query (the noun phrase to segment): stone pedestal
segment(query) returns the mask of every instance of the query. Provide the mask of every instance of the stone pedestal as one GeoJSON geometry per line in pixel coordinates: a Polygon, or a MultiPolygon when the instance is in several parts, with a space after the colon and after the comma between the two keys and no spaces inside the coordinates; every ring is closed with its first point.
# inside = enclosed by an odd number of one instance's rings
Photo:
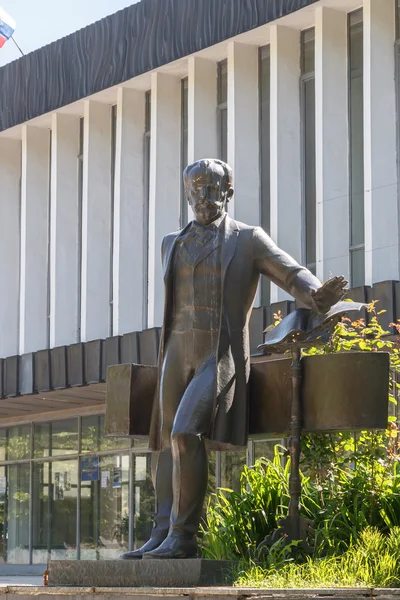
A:
{"type": "Polygon", "coordinates": [[[140,560],[76,561],[49,561],[49,586],[117,587],[187,587],[210,586],[232,585],[235,576],[234,569],[236,563],[232,561],[223,561],[196,559],[179,559],[169,560],[146,559],[140,560]]]}

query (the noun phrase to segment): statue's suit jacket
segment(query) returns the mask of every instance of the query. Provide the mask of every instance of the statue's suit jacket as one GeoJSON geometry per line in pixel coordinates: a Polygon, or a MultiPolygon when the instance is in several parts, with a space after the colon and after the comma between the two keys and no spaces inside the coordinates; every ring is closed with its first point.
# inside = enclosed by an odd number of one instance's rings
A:
{"type": "MultiPolygon", "coordinates": [[[[217,363],[213,419],[210,430],[207,435],[209,448],[227,450],[247,444],[249,407],[248,396],[248,385],[250,370],[249,321],[260,274],[267,276],[271,281],[282,288],[305,306],[311,306],[310,292],[319,288],[321,284],[311,272],[300,265],[286,253],[277,247],[267,234],[259,227],[252,227],[236,221],[226,215],[223,225],[224,229],[221,253],[222,284],[219,340],[216,359],[217,363]]],[[[168,339],[169,326],[172,315],[172,281],[173,257],[176,240],[187,231],[191,223],[181,231],[169,234],[164,239],[162,245],[162,259],[165,286],[164,319],[159,350],[158,373],[159,382],[162,369],[164,352],[168,339]]],[[[160,450],[160,430],[159,385],[155,396],[149,442],[149,447],[153,450],[160,450]]]]}

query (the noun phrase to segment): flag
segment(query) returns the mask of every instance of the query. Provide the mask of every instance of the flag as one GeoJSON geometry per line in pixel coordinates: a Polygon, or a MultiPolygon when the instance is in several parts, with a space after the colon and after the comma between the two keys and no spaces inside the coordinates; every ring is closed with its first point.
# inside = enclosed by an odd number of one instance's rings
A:
{"type": "Polygon", "coordinates": [[[0,6],[0,48],[2,48],[6,42],[10,39],[14,32],[15,28],[15,22],[0,6]]]}

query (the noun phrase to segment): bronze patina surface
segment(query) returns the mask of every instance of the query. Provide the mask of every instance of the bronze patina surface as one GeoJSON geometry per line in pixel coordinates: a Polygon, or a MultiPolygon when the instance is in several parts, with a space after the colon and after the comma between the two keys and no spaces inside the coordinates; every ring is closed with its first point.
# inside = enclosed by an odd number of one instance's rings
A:
{"type": "Polygon", "coordinates": [[[159,452],[155,477],[156,505],[155,524],[150,540],[139,550],[125,554],[123,558],[190,558],[197,554],[196,536],[207,486],[208,468],[206,445],[218,450],[229,450],[246,445],[248,436],[250,357],[248,322],[261,273],[291,295],[304,306],[324,314],[343,297],[346,282],[343,277],[335,277],[322,285],[314,275],[279,248],[260,227],[253,227],[234,220],[227,213],[228,202],[233,197],[232,172],[227,164],[215,159],[205,159],[188,166],[184,173],[185,194],[196,218],[181,231],[167,235],[162,242],[162,259],[165,287],[164,316],[150,431],[150,448],[159,452]]]}

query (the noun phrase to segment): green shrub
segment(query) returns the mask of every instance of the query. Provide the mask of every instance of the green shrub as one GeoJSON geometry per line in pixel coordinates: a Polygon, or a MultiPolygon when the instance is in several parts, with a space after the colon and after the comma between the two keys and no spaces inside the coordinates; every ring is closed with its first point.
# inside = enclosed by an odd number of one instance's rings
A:
{"type": "MultiPolygon", "coordinates": [[[[400,527],[400,454],[396,418],[391,415],[386,432],[363,432],[356,436],[349,434],[303,436],[302,449],[302,481],[301,514],[314,522],[315,531],[315,557],[324,558],[324,568],[333,567],[338,556],[353,551],[363,535],[373,537],[371,527],[382,535],[390,535],[394,527],[400,527]]],[[[241,477],[241,486],[239,494],[227,489],[220,489],[209,498],[206,521],[202,526],[202,553],[207,558],[221,559],[258,560],[261,556],[257,549],[260,543],[277,528],[278,520],[287,515],[288,501],[289,461],[282,467],[282,458],[286,449],[276,446],[274,460],[260,459],[252,468],[244,467],[241,477]]],[[[307,354],[355,351],[389,351],[392,371],[400,372],[400,353],[398,341],[388,340],[371,304],[368,327],[362,319],[353,322],[346,318],[338,324],[333,335],[324,346],[307,350],[307,354]]],[[[278,545],[263,559],[271,567],[293,556],[278,545]]],[[[306,562],[315,570],[321,563],[306,562]]],[[[392,393],[389,400],[393,407],[397,402],[392,393]]],[[[292,565],[291,577],[300,572],[292,565]]]]}

